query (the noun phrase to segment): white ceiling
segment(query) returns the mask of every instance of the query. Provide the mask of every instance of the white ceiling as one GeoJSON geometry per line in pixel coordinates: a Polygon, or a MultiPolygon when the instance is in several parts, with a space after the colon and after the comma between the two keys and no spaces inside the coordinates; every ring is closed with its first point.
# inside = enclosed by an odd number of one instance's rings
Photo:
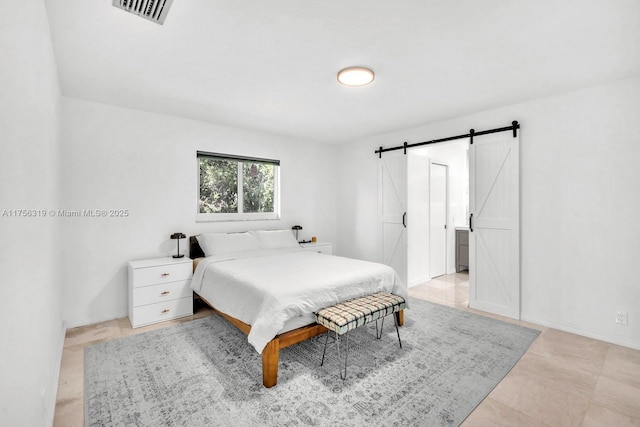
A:
{"type": "Polygon", "coordinates": [[[163,26],[112,7],[112,0],[46,0],[63,95],[153,112],[293,136],[301,139],[338,143],[527,100],[640,74],[640,0],[175,0],[163,26]],[[368,66],[376,72],[376,79],[370,86],[349,89],[336,83],[336,72],[350,65],[368,66]]]}

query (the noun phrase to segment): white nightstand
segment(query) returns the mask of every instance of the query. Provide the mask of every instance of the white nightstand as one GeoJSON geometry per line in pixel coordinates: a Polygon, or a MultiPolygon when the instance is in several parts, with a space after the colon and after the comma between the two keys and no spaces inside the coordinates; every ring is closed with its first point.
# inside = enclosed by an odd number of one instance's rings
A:
{"type": "Polygon", "coordinates": [[[192,260],[186,257],[180,258],[165,257],[129,262],[129,318],[133,328],[186,316],[193,315],[193,295],[190,285],[192,274],[192,260]]]}
{"type": "Polygon", "coordinates": [[[317,242],[315,243],[301,243],[300,245],[303,249],[307,251],[312,251],[332,255],[332,243],[322,242],[317,242]]]}

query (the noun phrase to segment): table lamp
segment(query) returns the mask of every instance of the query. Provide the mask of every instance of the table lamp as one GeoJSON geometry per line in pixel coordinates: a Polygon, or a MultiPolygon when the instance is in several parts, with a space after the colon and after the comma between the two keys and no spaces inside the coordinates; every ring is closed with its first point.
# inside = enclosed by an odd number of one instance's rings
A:
{"type": "Polygon", "coordinates": [[[299,230],[302,230],[302,226],[298,225],[294,225],[292,228],[294,231],[295,236],[297,242],[298,240],[299,242],[298,237],[299,230]]]}
{"type": "Polygon", "coordinates": [[[184,254],[180,254],[179,243],[180,239],[182,239],[186,238],[186,235],[182,233],[174,233],[169,237],[172,239],[176,239],[177,241],[177,254],[172,256],[174,257],[172,258],[180,258],[184,257],[184,254]]]}

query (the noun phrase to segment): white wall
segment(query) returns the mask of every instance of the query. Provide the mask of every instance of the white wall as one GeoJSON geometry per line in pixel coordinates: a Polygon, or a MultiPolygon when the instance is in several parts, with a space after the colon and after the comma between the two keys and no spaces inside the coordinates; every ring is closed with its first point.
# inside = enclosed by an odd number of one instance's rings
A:
{"type": "Polygon", "coordinates": [[[471,128],[480,130],[509,125],[513,119],[521,122],[521,317],[526,320],[640,349],[640,290],[636,268],[640,263],[637,245],[640,229],[637,213],[640,209],[640,170],[638,164],[640,150],[640,76],[577,91],[361,140],[340,148],[342,181],[339,203],[339,242],[342,253],[371,260],[381,260],[371,246],[380,242],[377,211],[371,201],[377,200],[377,157],[373,152],[377,147],[416,142],[465,133],[471,128]],[[629,312],[628,326],[616,325],[615,318],[617,310],[629,312]],[[356,218],[358,227],[347,220],[356,218]],[[349,168],[357,163],[357,172],[349,168]]]}
{"type": "Polygon", "coordinates": [[[60,90],[44,3],[40,1],[0,2],[0,120],[0,233],[2,240],[0,247],[1,284],[0,311],[0,426],[34,426],[51,425],[55,406],[55,398],[64,334],[61,304],[61,284],[58,265],[62,248],[57,231],[58,222],[55,218],[14,216],[12,209],[50,209],[58,206],[58,169],[60,90]]]}
{"type": "MultiPolygon", "coordinates": [[[[315,236],[320,240],[336,243],[336,204],[335,147],[271,135],[67,98],[63,98],[63,135],[61,155],[62,167],[62,206],[67,209],[129,209],[130,215],[125,218],[64,218],[63,223],[64,246],[70,249],[62,264],[64,317],[69,327],[127,316],[127,261],[168,255],[175,252],[176,242],[169,239],[170,233],[181,232],[190,235],[208,231],[235,231],[260,228],[290,228],[294,223],[303,225],[300,238],[315,236]],[[281,160],[281,220],[252,222],[196,223],[198,168],[196,158],[197,150],[277,159],[281,160]]],[[[181,249],[187,245],[187,240],[182,240],[181,249]]]]}

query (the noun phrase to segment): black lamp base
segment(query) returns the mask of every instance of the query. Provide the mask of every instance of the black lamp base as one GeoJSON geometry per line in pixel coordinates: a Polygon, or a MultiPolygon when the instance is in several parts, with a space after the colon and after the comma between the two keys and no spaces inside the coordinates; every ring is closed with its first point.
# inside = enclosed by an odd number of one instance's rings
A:
{"type": "Polygon", "coordinates": [[[171,235],[171,239],[176,239],[177,241],[177,254],[172,256],[174,257],[172,258],[180,258],[184,257],[184,254],[180,254],[180,238],[185,238],[185,235],[181,233],[175,233],[171,235]]]}

